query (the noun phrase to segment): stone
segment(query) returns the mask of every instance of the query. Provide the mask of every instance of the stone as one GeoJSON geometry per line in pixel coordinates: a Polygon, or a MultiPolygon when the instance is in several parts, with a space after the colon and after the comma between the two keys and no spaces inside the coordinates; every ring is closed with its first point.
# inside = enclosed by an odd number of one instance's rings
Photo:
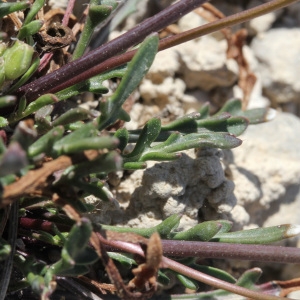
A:
{"type": "Polygon", "coordinates": [[[286,103],[295,101],[299,103],[300,101],[300,84],[298,71],[300,67],[300,61],[299,57],[300,47],[300,29],[282,29],[272,29],[265,33],[261,34],[254,38],[251,47],[260,63],[258,67],[261,75],[264,93],[274,104],[279,103],[286,103]]]}
{"type": "Polygon", "coordinates": [[[249,215],[248,218],[250,222],[259,226],[270,226],[288,223],[300,224],[300,194],[299,190],[300,182],[300,119],[288,113],[278,113],[275,119],[270,122],[249,127],[241,137],[244,141],[240,147],[229,151],[225,151],[225,160],[229,161],[229,167],[232,173],[232,179],[235,184],[235,188],[234,193],[237,199],[238,205],[243,206],[249,215]]]}

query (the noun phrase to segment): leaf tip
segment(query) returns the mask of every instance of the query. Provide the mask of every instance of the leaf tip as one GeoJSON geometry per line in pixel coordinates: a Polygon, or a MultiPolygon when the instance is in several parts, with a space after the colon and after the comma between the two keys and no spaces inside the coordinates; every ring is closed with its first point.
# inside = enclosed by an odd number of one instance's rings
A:
{"type": "Polygon", "coordinates": [[[277,113],[275,109],[269,108],[267,112],[265,117],[265,121],[270,121],[274,119],[276,117],[277,113]]]}
{"type": "MultiPolygon", "coordinates": [[[[285,225],[287,226],[287,230],[285,232],[284,236],[287,238],[296,236],[300,234],[300,225],[285,225]]],[[[280,226],[281,225],[277,226],[280,227],[280,226]]]]}

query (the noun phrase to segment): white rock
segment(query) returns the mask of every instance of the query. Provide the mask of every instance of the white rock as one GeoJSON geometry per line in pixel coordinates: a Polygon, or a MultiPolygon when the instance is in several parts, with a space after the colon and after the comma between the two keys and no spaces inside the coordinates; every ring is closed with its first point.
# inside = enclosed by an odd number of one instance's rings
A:
{"type": "Polygon", "coordinates": [[[265,33],[257,36],[253,41],[251,47],[260,62],[259,68],[262,78],[263,86],[265,94],[272,102],[283,103],[294,101],[299,102],[300,97],[300,83],[299,79],[300,59],[299,55],[300,49],[300,29],[273,29],[265,33]]]}
{"type": "MultiPolygon", "coordinates": [[[[300,223],[300,195],[299,191],[300,181],[300,120],[291,114],[281,113],[271,122],[250,127],[241,137],[244,141],[241,147],[233,149],[230,168],[232,172],[233,180],[236,186],[234,193],[238,199],[238,203],[246,208],[251,217],[251,223],[259,224],[276,225],[287,223],[300,223]]],[[[224,159],[228,159],[227,154],[224,159]]]]}
{"type": "MultiPolygon", "coordinates": [[[[255,35],[266,31],[269,30],[278,17],[282,14],[283,10],[281,9],[282,10],[277,10],[259,17],[255,18],[251,20],[247,23],[247,27],[250,35],[255,35]]],[[[247,9],[249,9],[257,6],[262,4],[262,1],[258,0],[251,0],[247,6],[247,9]]]]}
{"type": "Polygon", "coordinates": [[[185,82],[188,88],[199,88],[205,91],[208,91],[216,87],[224,87],[231,86],[237,79],[237,74],[232,66],[234,64],[233,60],[229,63],[226,57],[226,41],[219,41],[209,36],[204,36],[204,37],[179,45],[177,49],[182,61],[182,67],[181,71],[185,82]]]}

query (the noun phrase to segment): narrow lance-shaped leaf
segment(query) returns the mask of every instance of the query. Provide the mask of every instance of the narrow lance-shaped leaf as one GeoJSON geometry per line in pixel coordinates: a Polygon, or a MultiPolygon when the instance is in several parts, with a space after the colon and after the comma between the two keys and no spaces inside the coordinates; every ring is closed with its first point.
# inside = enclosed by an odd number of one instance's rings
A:
{"type": "Polygon", "coordinates": [[[28,156],[32,157],[36,156],[42,153],[48,154],[52,153],[52,150],[54,143],[62,137],[65,131],[63,126],[59,126],[54,128],[47,133],[45,134],[29,147],[28,152],[28,156]]]}
{"type": "Polygon", "coordinates": [[[52,125],[55,126],[60,125],[64,125],[82,120],[84,120],[92,117],[92,113],[87,110],[83,108],[79,107],[76,108],[72,109],[71,109],[61,115],[52,122],[52,125]]]}
{"type": "Polygon", "coordinates": [[[209,275],[222,280],[232,283],[236,283],[237,281],[235,278],[228,273],[220,269],[209,266],[207,266],[196,264],[193,263],[193,264],[188,265],[194,269],[209,275]]]}
{"type": "Polygon", "coordinates": [[[133,265],[137,265],[137,264],[134,259],[131,258],[123,254],[115,252],[107,252],[108,256],[114,260],[118,261],[122,266],[128,269],[131,269],[133,265]]]}
{"type": "Polygon", "coordinates": [[[195,280],[188,278],[188,277],[178,273],[176,275],[177,278],[183,286],[191,290],[198,290],[199,286],[195,280]]]}
{"type": "Polygon", "coordinates": [[[91,137],[97,136],[98,132],[98,131],[93,123],[87,123],[80,128],[69,134],[55,143],[55,145],[56,147],[64,145],[69,143],[70,142],[81,140],[81,139],[91,137]]]}
{"type": "Polygon", "coordinates": [[[122,152],[125,148],[128,142],[129,137],[128,132],[129,131],[125,128],[120,128],[122,129],[117,130],[114,135],[114,137],[115,137],[119,139],[119,143],[118,147],[121,151],[122,152]]]}
{"type": "Polygon", "coordinates": [[[271,120],[274,116],[275,115],[274,110],[273,110],[269,108],[258,108],[246,110],[242,110],[242,103],[240,99],[235,99],[235,98],[226,102],[224,105],[215,116],[217,116],[225,112],[229,113],[233,116],[235,116],[246,117],[249,121],[250,124],[256,124],[271,120]]]}
{"type": "Polygon", "coordinates": [[[199,129],[204,128],[211,131],[218,132],[227,132],[231,134],[238,135],[242,134],[246,129],[249,123],[247,119],[243,117],[232,117],[229,113],[225,112],[222,113],[205,119],[198,120],[197,123],[199,129]]]}
{"type": "Polygon", "coordinates": [[[116,121],[116,116],[118,116],[118,112],[125,101],[138,85],[142,79],[149,69],[153,61],[156,54],[158,48],[158,44],[159,40],[157,34],[150,36],[142,43],[137,52],[131,61],[128,65],[128,69],[117,89],[111,98],[108,99],[105,105],[102,106],[102,114],[99,119],[99,129],[103,129],[116,121]]]}
{"type": "Polygon", "coordinates": [[[42,108],[43,107],[53,103],[57,101],[57,99],[55,95],[51,94],[45,94],[36,100],[32,102],[26,107],[26,99],[22,97],[22,101],[20,101],[17,113],[13,115],[9,118],[9,122],[12,123],[24,118],[42,108]]]}
{"type": "Polygon", "coordinates": [[[149,148],[152,143],[154,142],[158,135],[161,129],[160,119],[154,118],[150,120],[149,120],[142,130],[139,137],[138,141],[136,143],[135,147],[132,152],[127,155],[124,155],[124,161],[126,162],[128,157],[129,158],[134,159],[133,161],[138,161],[139,158],[142,154],[144,150],[149,148]]]}
{"type": "Polygon", "coordinates": [[[172,236],[172,239],[177,240],[187,240],[191,241],[194,240],[203,241],[207,241],[217,234],[222,226],[221,224],[220,224],[216,221],[209,221],[198,224],[190,229],[182,232],[176,233],[172,236]]]}
{"type": "Polygon", "coordinates": [[[34,18],[38,12],[44,5],[45,0],[35,0],[26,16],[25,20],[24,21],[23,25],[26,25],[30,23],[34,18]]]}
{"type": "Polygon", "coordinates": [[[42,20],[34,20],[26,25],[22,26],[18,34],[18,38],[22,40],[32,35],[37,33],[40,30],[44,23],[42,20]]]}
{"type": "Polygon", "coordinates": [[[124,232],[122,233],[130,232],[138,234],[147,238],[149,238],[154,232],[158,232],[159,234],[162,238],[166,238],[170,236],[171,235],[171,231],[178,227],[181,217],[181,216],[177,214],[174,214],[166,219],[156,226],[149,228],[142,228],[122,227],[106,225],[101,225],[103,229],[119,232],[124,232]]]}
{"type": "Polygon", "coordinates": [[[88,242],[92,232],[92,226],[89,220],[85,218],[82,218],[81,221],[73,226],[69,234],[65,245],[63,249],[64,254],[66,254],[65,258],[64,258],[62,254],[63,259],[68,259],[68,255],[76,264],[86,264],[91,263],[98,259],[97,253],[96,255],[95,251],[93,256],[90,251],[89,256],[85,256],[84,254],[88,254],[87,252],[88,242]]]}
{"type": "Polygon", "coordinates": [[[282,240],[283,239],[292,237],[296,236],[300,234],[300,225],[296,225],[284,224],[286,225],[281,225],[263,228],[261,228],[239,231],[235,232],[223,233],[218,234],[210,240],[212,241],[228,243],[251,244],[266,244],[282,240]]]}
{"type": "Polygon", "coordinates": [[[22,2],[5,3],[1,2],[0,5],[0,19],[7,15],[17,11],[23,10],[29,7],[30,5],[30,1],[20,1],[22,2]]]}
{"type": "Polygon", "coordinates": [[[80,140],[76,140],[72,141],[64,145],[54,145],[54,150],[57,154],[58,155],[69,154],[81,152],[87,150],[91,150],[96,149],[94,150],[105,149],[114,149],[117,147],[118,143],[118,139],[107,136],[107,137],[103,136],[101,137],[94,137],[84,138],[80,140]]]}
{"type": "Polygon", "coordinates": [[[121,168],[122,160],[118,153],[114,151],[111,151],[108,153],[100,156],[100,157],[93,160],[74,165],[66,169],[63,176],[67,176],[70,180],[78,176],[81,177],[95,173],[108,172],[119,170],[121,168]]]}
{"type": "Polygon", "coordinates": [[[117,5],[117,1],[114,1],[114,7],[106,5],[102,5],[96,0],[91,0],[89,5],[89,9],[88,13],[83,30],[78,41],[72,57],[73,60],[75,60],[82,56],[87,47],[88,46],[95,29],[97,25],[98,25],[108,17],[112,11],[117,5]]]}
{"type": "Polygon", "coordinates": [[[192,113],[187,115],[186,115],[175,120],[161,127],[161,130],[164,131],[168,131],[172,130],[175,131],[179,131],[183,133],[196,133],[197,131],[197,122],[195,121],[199,119],[201,115],[198,113],[192,113]]]}
{"type": "Polygon", "coordinates": [[[104,94],[108,92],[107,88],[103,86],[103,81],[113,78],[121,78],[124,76],[126,69],[127,71],[127,66],[122,66],[106,72],[102,74],[98,75],[87,80],[76,84],[70,87],[58,92],[55,94],[58,98],[60,100],[64,100],[71,97],[87,91],[104,94]]]}
{"type": "Polygon", "coordinates": [[[205,132],[201,133],[194,133],[182,136],[178,133],[175,133],[170,136],[166,142],[156,145],[146,151],[149,152],[157,152],[158,150],[169,153],[181,151],[193,148],[206,147],[222,148],[223,149],[233,148],[239,146],[242,142],[241,140],[227,133],[209,132],[205,132]]]}

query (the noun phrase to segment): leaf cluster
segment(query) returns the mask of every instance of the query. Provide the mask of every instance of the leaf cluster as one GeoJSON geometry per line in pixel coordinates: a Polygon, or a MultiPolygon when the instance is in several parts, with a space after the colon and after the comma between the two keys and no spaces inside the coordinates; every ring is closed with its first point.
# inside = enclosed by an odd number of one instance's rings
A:
{"type": "MultiPolygon", "coordinates": [[[[91,272],[100,259],[118,295],[125,299],[152,297],[158,281],[165,285],[169,283],[171,272],[187,288],[197,290],[199,282],[206,282],[217,288],[222,289],[199,295],[199,299],[215,296],[229,297],[230,293],[237,293],[255,299],[273,299],[269,298],[258,298],[260,294],[246,289],[253,289],[261,271],[256,269],[250,270],[237,280],[224,271],[198,264],[195,259],[187,259],[188,253],[184,252],[185,259],[177,262],[163,257],[161,238],[175,242],[186,241],[217,242],[226,249],[223,243],[252,244],[265,244],[297,235],[300,228],[290,225],[229,233],[232,224],[225,220],[212,221],[201,223],[184,232],[178,231],[180,215],[171,216],[155,227],[134,229],[95,224],[82,214],[95,211],[96,207],[84,201],[85,196],[93,195],[101,200],[118,205],[106,183],[108,173],[120,170],[132,170],[145,168],[147,161],[170,161],[179,159],[183,150],[206,147],[228,149],[239,146],[243,142],[237,137],[244,132],[249,124],[256,124],[268,120],[268,109],[242,110],[241,100],[231,99],[215,115],[210,115],[209,104],[204,104],[200,111],[182,117],[163,126],[158,118],[150,119],[142,129],[128,130],[116,125],[130,121],[129,112],[124,109],[124,104],[148,71],[158,51],[209,32],[205,27],[160,41],[157,32],[205,2],[204,0],[181,0],[143,22],[123,35],[89,52],[88,49],[97,26],[102,25],[119,12],[114,20],[122,21],[122,17],[132,12],[135,1],[130,1],[121,9],[124,3],[114,0],[90,0],[84,27],[78,40],[68,53],[70,62],[43,76],[43,68],[58,49],[69,45],[64,42],[49,45],[53,36],[48,37],[48,45],[42,44],[38,39],[51,32],[44,29],[45,21],[37,18],[45,4],[45,0],[11,2],[0,1],[0,12],[1,26],[7,22],[16,22],[14,30],[1,32],[0,37],[0,210],[0,260],[3,265],[0,283],[0,300],[10,293],[29,288],[43,299],[48,299],[55,291],[60,278],[78,277],[91,272]],[[101,98],[98,107],[87,109],[78,105],[70,109],[61,109],[63,101],[89,92],[101,98]],[[112,249],[125,249],[128,239],[141,245],[143,250],[133,248],[126,254],[107,250],[112,239],[121,242],[112,249]],[[129,271],[134,264],[139,266],[133,271],[134,277],[127,286],[122,280],[114,261],[129,271]],[[14,267],[22,273],[23,279],[9,282],[14,267]],[[40,258],[36,251],[30,252],[31,245],[46,248],[46,254],[40,258]],[[105,84],[107,80],[117,82],[117,88],[110,94],[105,84]],[[47,255],[54,249],[59,256],[52,261],[47,255]],[[132,256],[136,250],[144,260],[143,264],[132,256]],[[23,241],[24,247],[17,247],[17,235],[23,241]],[[20,11],[24,16],[20,26],[18,17],[20,11]],[[158,270],[161,264],[166,266],[166,270],[158,270]],[[178,271],[178,264],[183,267],[182,271],[178,271]]],[[[260,9],[252,9],[246,14],[249,18],[289,4],[293,1],[274,0],[270,5],[262,5],[260,9]]],[[[245,20],[245,15],[241,14],[235,18],[221,21],[217,25],[222,27],[245,20]]],[[[66,11],[71,11],[75,1],[70,0],[66,11]]],[[[62,27],[68,24],[67,12],[62,27]]],[[[209,31],[219,28],[212,24],[209,31]]],[[[71,32],[65,26],[64,33],[71,32]]],[[[73,42],[72,35],[67,41],[73,42]]]]}

